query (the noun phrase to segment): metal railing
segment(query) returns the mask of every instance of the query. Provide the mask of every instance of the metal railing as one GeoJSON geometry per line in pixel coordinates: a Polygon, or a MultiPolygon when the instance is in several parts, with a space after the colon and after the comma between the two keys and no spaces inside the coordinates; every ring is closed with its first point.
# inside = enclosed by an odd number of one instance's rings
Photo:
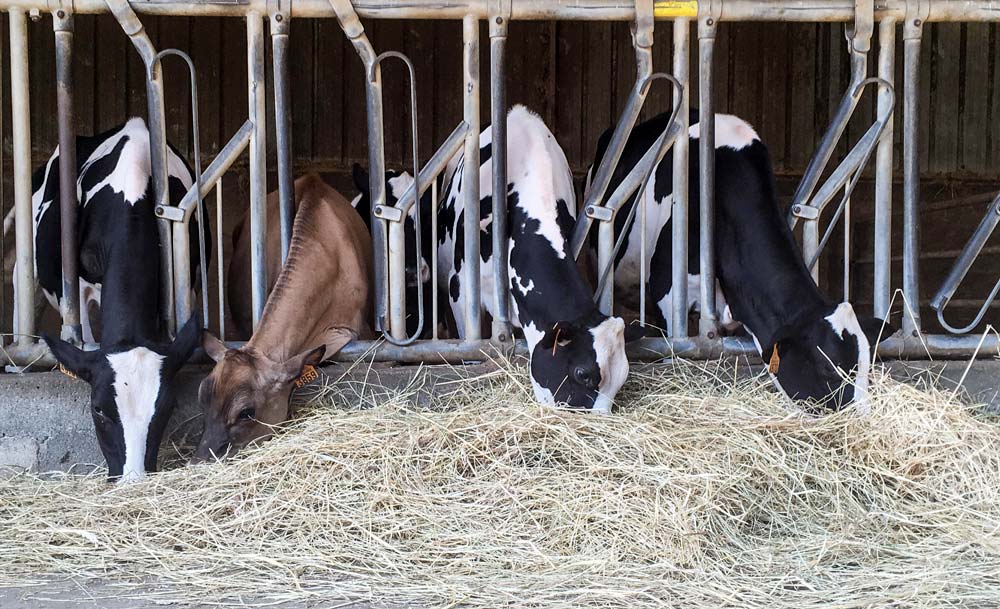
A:
{"type": "MultiPolygon", "coordinates": [[[[190,297],[189,222],[214,187],[219,218],[221,178],[236,159],[249,147],[251,251],[253,320],[257,324],[266,299],[266,159],[264,18],[269,21],[272,49],[282,256],[287,254],[293,214],[290,99],[287,62],[291,18],[336,18],[362,61],[365,77],[374,265],[376,326],[396,343],[407,343],[403,221],[428,189],[432,192],[432,231],[437,230],[438,178],[453,155],[463,149],[467,169],[479,166],[479,22],[489,21],[494,225],[492,262],[499,285],[507,285],[504,52],[509,21],[540,19],[631,22],[637,69],[635,83],[592,184],[574,235],[573,247],[579,252],[594,220],[599,222],[598,252],[602,275],[613,273],[615,212],[628,197],[642,193],[658,161],[673,147],[673,303],[670,337],[643,340],[629,347],[632,357],[653,358],[669,355],[700,357],[755,351],[748,340],[718,337],[715,305],[713,57],[718,24],[725,21],[848,22],[852,81],[796,193],[791,220],[805,220],[805,258],[812,264],[831,234],[819,240],[821,211],[841,192],[832,224],[849,213],[850,194],[873,153],[875,157],[874,309],[885,316],[890,304],[893,76],[896,28],[902,23],[904,44],[903,137],[903,293],[909,304],[902,334],[880,344],[880,353],[897,356],[970,355],[980,344],[979,337],[922,335],[918,308],[919,196],[918,136],[920,44],[925,22],[1000,22],[995,0],[705,0],[697,1],[513,0],[213,0],[181,2],[128,2],[124,0],[0,0],[10,22],[12,122],[19,337],[6,351],[14,363],[52,360],[35,340],[28,71],[26,20],[28,13],[52,13],[55,38],[59,126],[63,270],[63,337],[80,340],[76,253],[73,139],[72,43],[74,14],[112,13],[145,65],[153,179],[163,256],[162,313],[171,331],[194,312],[190,297]],[[241,17],[246,19],[248,58],[248,117],[176,207],[167,206],[166,147],[161,57],[144,31],[140,15],[241,17]],[[463,23],[463,120],[415,177],[412,188],[393,206],[386,205],[381,59],[366,35],[360,19],[461,19],[463,23]],[[688,337],[686,283],[688,190],[688,100],[690,20],[697,20],[700,136],[699,145],[701,312],[697,336],[688,337]],[[674,84],[673,120],[625,182],[602,205],[613,172],[653,80],[666,79],[674,84]],[[868,85],[877,85],[877,119],[822,184],[821,179],[854,108],[868,85]],[[657,20],[674,21],[671,76],[652,72],[653,28],[657,20]],[[867,57],[876,22],[880,33],[877,76],[867,75],[867,57]]],[[[437,339],[437,269],[432,268],[434,338],[407,345],[357,342],[339,354],[344,360],[366,356],[403,361],[481,360],[483,350],[524,348],[512,340],[507,299],[498,289],[491,339],[481,338],[479,290],[479,185],[476,171],[466,170],[462,187],[466,212],[464,282],[470,296],[461,320],[466,338],[461,341],[437,339]]],[[[1000,217],[991,209],[934,304],[940,314],[1000,217]]],[[[596,294],[603,310],[611,311],[613,282],[608,276],[596,294]]],[[[220,326],[224,324],[222,249],[218,250],[220,326]]],[[[645,223],[643,208],[629,210],[645,223]]],[[[996,349],[996,336],[982,346],[996,349]]],[[[417,315],[425,317],[420,298],[417,315]]]]}

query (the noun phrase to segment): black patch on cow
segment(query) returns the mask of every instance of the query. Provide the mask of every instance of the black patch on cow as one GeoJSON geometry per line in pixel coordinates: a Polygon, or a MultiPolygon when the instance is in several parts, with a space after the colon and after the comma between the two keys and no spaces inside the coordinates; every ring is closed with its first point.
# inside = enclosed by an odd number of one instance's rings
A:
{"type": "Polygon", "coordinates": [[[492,146],[490,142],[480,148],[480,166],[485,165],[491,161],[492,155],[492,146]]]}
{"type": "Polygon", "coordinates": [[[449,294],[453,302],[457,302],[460,296],[460,280],[457,271],[456,274],[452,275],[449,281],[449,294]]]}

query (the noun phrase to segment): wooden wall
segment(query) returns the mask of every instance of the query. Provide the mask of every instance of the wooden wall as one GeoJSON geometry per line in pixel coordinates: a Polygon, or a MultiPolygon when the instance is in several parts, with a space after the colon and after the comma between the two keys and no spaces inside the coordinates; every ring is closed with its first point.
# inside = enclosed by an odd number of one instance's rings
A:
{"type": "MultiPolygon", "coordinates": [[[[842,24],[723,24],[718,36],[715,87],[719,110],[746,117],[769,145],[777,172],[789,178],[782,187],[789,192],[811,155],[849,81],[842,24]]],[[[578,178],[587,169],[598,135],[615,121],[634,79],[634,60],[626,23],[514,22],[509,29],[507,82],[509,103],[524,103],[539,113],[554,130],[578,178]]],[[[928,184],[928,201],[995,188],[1000,172],[1000,46],[997,25],[936,24],[925,30],[921,91],[922,172],[928,184]]],[[[293,143],[297,171],[317,169],[348,191],[350,164],[367,160],[362,66],[334,20],[295,20],[291,32],[293,143]]],[[[146,28],[158,48],[176,47],[190,52],[198,68],[201,152],[207,161],[246,118],[246,40],[243,20],[215,18],[145,18],[146,28]]],[[[383,21],[365,23],[376,50],[402,50],[414,60],[417,72],[420,154],[424,161],[461,118],[461,22],[383,21]]],[[[140,61],[116,23],[108,16],[77,16],[75,67],[77,127],[80,133],[94,133],[121,123],[129,116],[145,114],[144,81],[140,61]]],[[[51,19],[30,24],[32,126],[34,161],[42,163],[56,143],[54,64],[51,19]]],[[[387,166],[401,167],[410,165],[406,76],[401,63],[391,62],[384,68],[387,166]]],[[[190,155],[194,139],[190,129],[186,67],[176,57],[165,62],[169,140],[190,155]]],[[[941,253],[959,249],[976,224],[983,203],[973,203],[957,216],[934,210],[934,222],[960,220],[947,234],[925,229],[924,244],[941,266],[941,253]]],[[[8,53],[4,16],[3,61],[3,211],[11,206],[8,53]]],[[[660,22],[656,27],[655,68],[670,71],[671,24],[660,22]]],[[[227,217],[235,217],[245,203],[245,170],[240,165],[226,194],[227,217]]],[[[853,139],[866,129],[875,109],[873,96],[864,99],[847,135],[853,139]]],[[[860,250],[854,253],[859,274],[857,297],[869,298],[870,262],[860,250]]],[[[488,121],[488,40],[484,23],[482,30],[482,85],[484,126],[488,121]]],[[[669,95],[662,82],[647,101],[647,115],[669,109],[669,95]]],[[[859,197],[854,231],[871,231],[866,198],[859,197]]],[[[985,293],[998,265],[988,263],[974,290],[985,293]]],[[[938,283],[937,273],[924,283],[927,299],[938,283]]],[[[902,48],[899,42],[897,78],[901,97],[902,48]]],[[[870,237],[859,234],[854,243],[870,247],[870,237]]],[[[693,73],[692,102],[697,103],[697,75],[693,73]]],[[[895,133],[898,167],[902,132],[895,133]]],[[[833,289],[836,272],[824,275],[833,289]]]]}

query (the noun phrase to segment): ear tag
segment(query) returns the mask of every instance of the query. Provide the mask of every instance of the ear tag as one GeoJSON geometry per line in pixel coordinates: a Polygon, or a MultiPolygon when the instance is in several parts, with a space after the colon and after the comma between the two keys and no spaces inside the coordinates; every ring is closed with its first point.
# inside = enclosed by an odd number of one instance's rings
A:
{"type": "Polygon", "coordinates": [[[65,368],[63,364],[59,364],[58,369],[59,371],[68,377],[75,380],[80,380],[78,376],[72,372],[65,368]]]}
{"type": "Polygon", "coordinates": [[[768,365],[768,371],[771,375],[775,375],[778,373],[780,365],[780,358],[778,352],[777,346],[775,343],[768,365]]]}
{"type": "Polygon", "coordinates": [[[556,334],[553,342],[552,353],[553,358],[559,345],[559,337],[561,332],[561,328],[557,326],[556,328],[556,334]]]}
{"type": "Polygon", "coordinates": [[[311,365],[306,365],[303,369],[303,371],[299,378],[294,381],[295,387],[297,388],[301,388],[310,383],[318,379],[319,374],[315,367],[311,365]]]}

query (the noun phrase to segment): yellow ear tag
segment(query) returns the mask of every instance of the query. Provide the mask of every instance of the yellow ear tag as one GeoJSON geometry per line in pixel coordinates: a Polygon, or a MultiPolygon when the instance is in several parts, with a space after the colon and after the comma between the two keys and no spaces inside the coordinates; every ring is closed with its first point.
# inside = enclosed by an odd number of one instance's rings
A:
{"type": "Polygon", "coordinates": [[[306,365],[303,369],[303,371],[299,378],[294,381],[296,388],[301,388],[319,378],[319,374],[315,367],[311,365],[306,365]]]}
{"type": "Polygon", "coordinates": [[[58,369],[59,371],[68,377],[75,380],[80,380],[78,376],[70,371],[61,364],[59,364],[58,369]]]}
{"type": "Polygon", "coordinates": [[[772,353],[768,365],[768,371],[770,374],[775,375],[778,373],[780,365],[780,358],[778,352],[777,345],[774,345],[772,353]]]}

